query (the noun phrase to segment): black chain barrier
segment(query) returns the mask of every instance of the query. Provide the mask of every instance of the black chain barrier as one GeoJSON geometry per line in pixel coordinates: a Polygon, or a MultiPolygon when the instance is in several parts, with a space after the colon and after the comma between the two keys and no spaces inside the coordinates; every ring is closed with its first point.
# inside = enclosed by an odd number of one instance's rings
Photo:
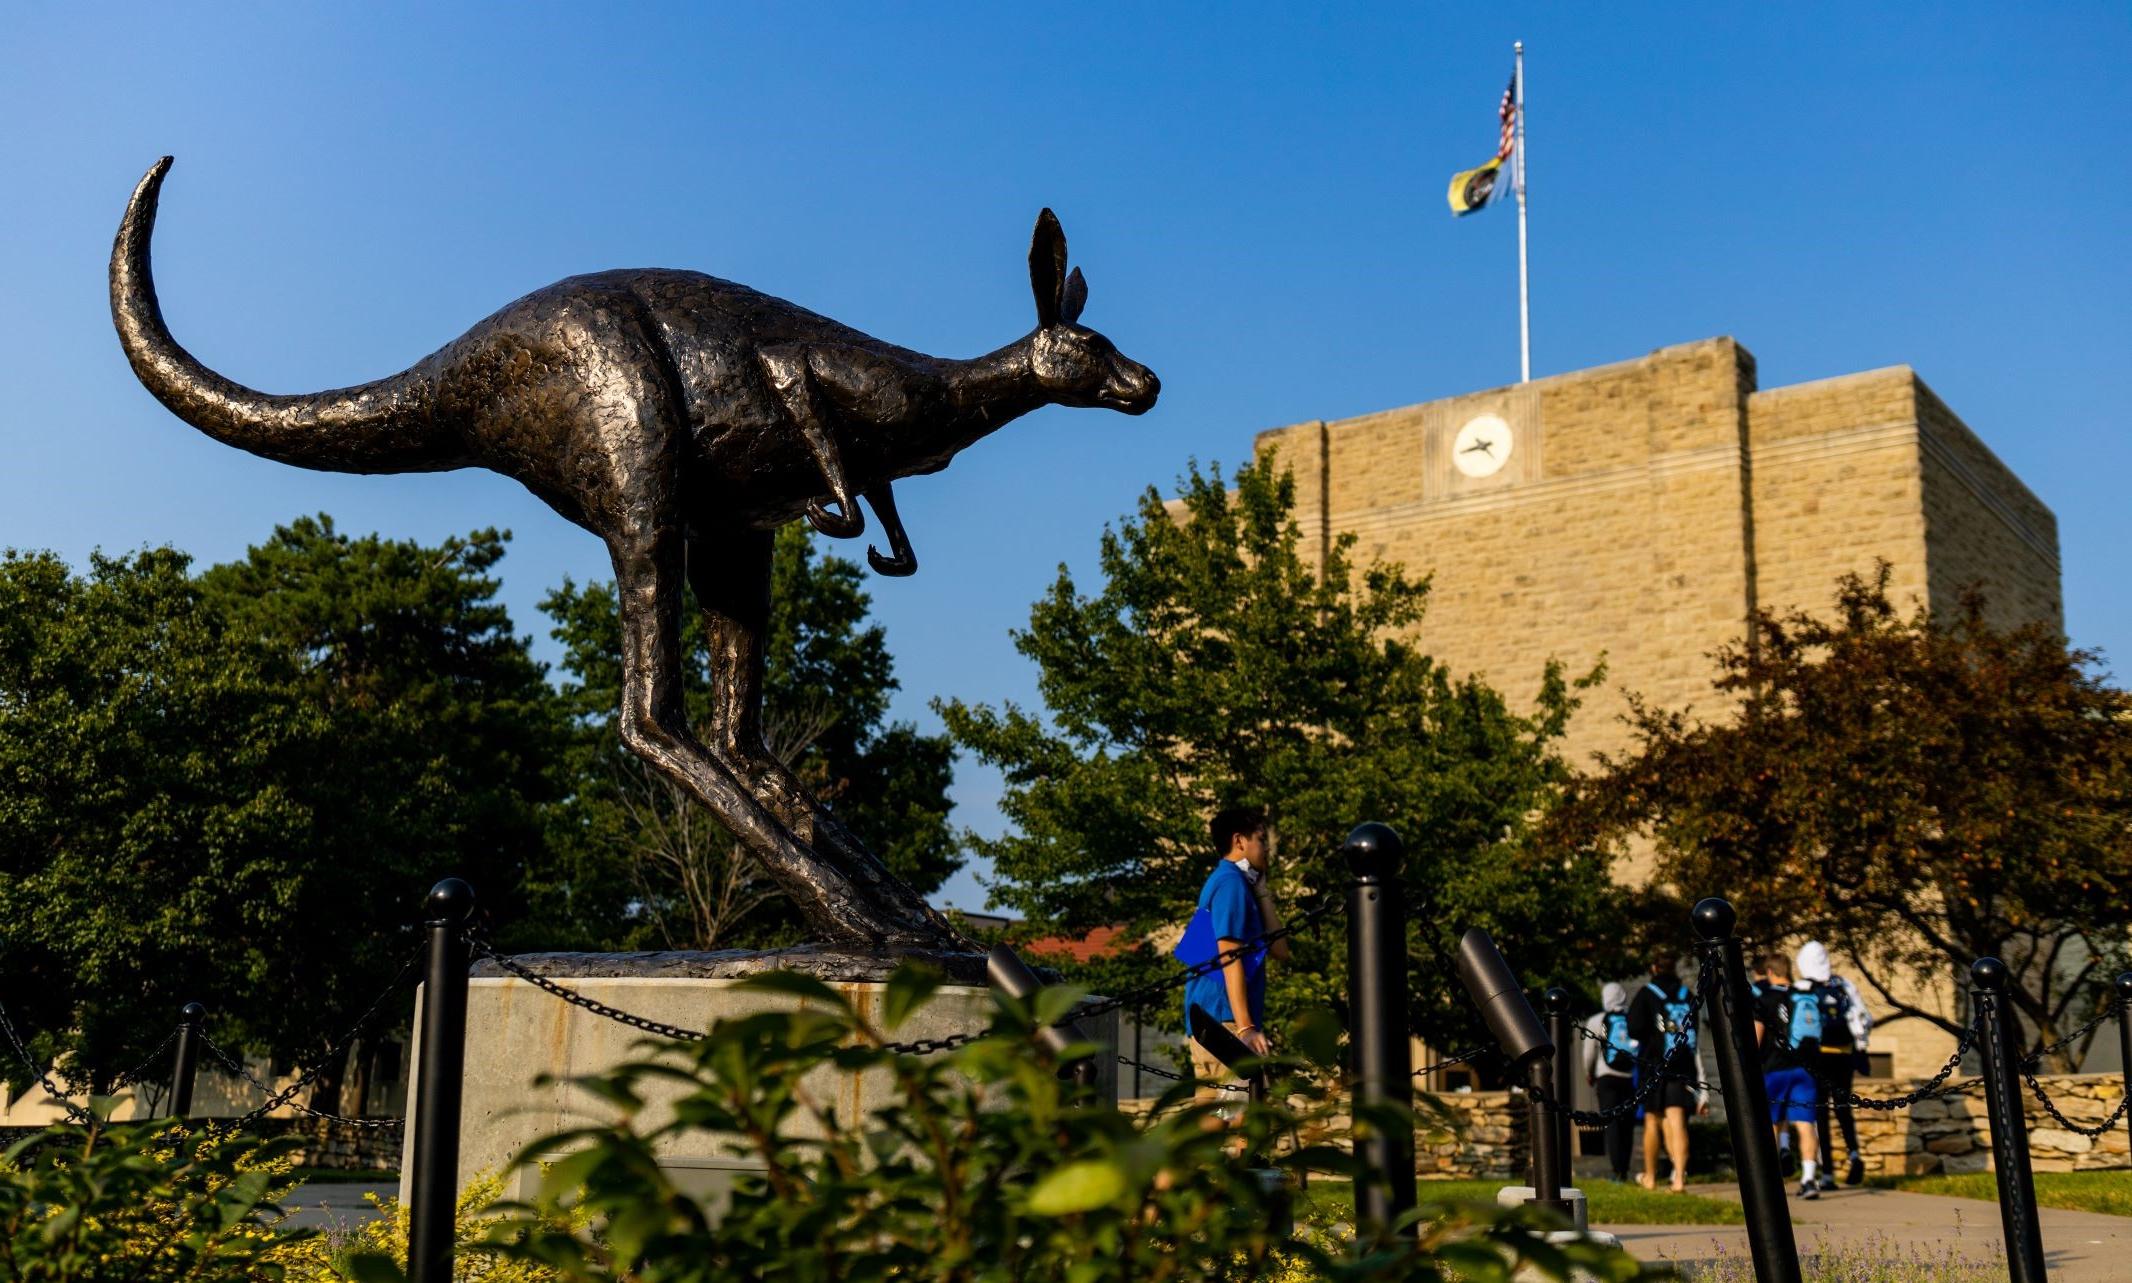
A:
{"type": "MultiPolygon", "coordinates": [[[[1724,1095],[1721,1085],[1696,1078],[1680,1078],[1676,1070],[1670,1080],[1683,1085],[1691,1086],[1715,1095],[1724,1095]]],[[[1605,1037],[1595,1034],[1581,1023],[1571,1026],[1580,1039],[1596,1043],[1604,1047],[1610,1045],[1605,1037]]]]}
{"type": "Polygon", "coordinates": [[[2063,1128],[2091,1139],[2098,1138],[2116,1127],[2127,1111],[2128,1104],[2132,1104],[2132,1094],[2122,1095],[2114,1110],[2101,1122],[2091,1127],[2076,1123],[2067,1117],[2050,1097],[2031,1067],[2024,1065],[2020,1073],[2035,1098],[2047,1113],[2063,1128]]]}
{"type": "Polygon", "coordinates": [[[89,1109],[76,1104],[50,1081],[48,1069],[39,1068],[24,1041],[9,1018],[4,1005],[0,1005],[0,1029],[4,1031],[18,1059],[48,1096],[65,1110],[71,1121],[84,1125],[92,1124],[95,1120],[89,1109]]]}
{"type": "MultiPolygon", "coordinates": [[[[1125,1009],[1139,1010],[1162,995],[1317,922],[1341,906],[1329,898],[1320,905],[1277,928],[1175,974],[1100,1001],[1075,1008],[1069,1015],[1074,1019],[1091,1019],[1125,1009]]],[[[700,1041],[705,1033],[644,1017],[601,1002],[536,973],[469,932],[466,939],[472,953],[561,1000],[600,1017],[659,1036],[681,1041],[700,1041]]],[[[923,1056],[954,1050],[988,1036],[988,1031],[978,1030],[931,1038],[879,1044],[882,1050],[897,1054],[923,1056]]]]}
{"type": "MultiPolygon", "coordinates": [[[[1192,1076],[1128,1057],[1118,1053],[1115,1057],[1117,1064],[1172,1081],[1197,1081],[1192,1076]]],[[[1248,1093],[1251,1088],[1245,1083],[1202,1083],[1224,1091],[1238,1093],[1248,1093]]]]}
{"type": "Polygon", "coordinates": [[[2019,1070],[2031,1093],[2046,1112],[2066,1130],[2094,1139],[2114,1129],[2132,1104],[2132,1094],[2123,1095],[2112,1113],[2100,1123],[2091,1127],[2073,1122],[2061,1111],[2039,1079],[2042,1058],[2066,1048],[2107,1021],[2119,1016],[2122,1005],[2120,1001],[2112,1001],[2090,1020],[2057,1041],[2032,1051],[2020,1061],[2019,1070]]]}
{"type": "MultiPolygon", "coordinates": [[[[1413,1071],[1413,1077],[1420,1078],[1457,1065],[1470,1063],[1498,1055],[1498,1049],[1491,1045],[1479,1045],[1458,1053],[1445,1057],[1413,1071]]],[[[1421,1038],[1420,1034],[1410,1033],[1410,1037],[1421,1038]]]]}
{"type": "MultiPolygon", "coordinates": [[[[1944,1065],[1918,1088],[1901,1096],[1886,1098],[1864,1096],[1853,1090],[1838,1089],[1815,1069],[1801,1066],[1816,1083],[1822,1094],[1822,1103],[1830,1107],[1841,1106],[1883,1112],[1905,1109],[1924,1101],[1958,1094],[1973,1089],[1982,1079],[1943,1090],[1942,1086],[1959,1066],[1966,1053],[1974,1046],[1977,1033],[1973,1022],[1958,1033],[1956,1047],[1944,1065]]],[[[1806,1058],[1790,1040],[1788,1029],[1772,1028],[1768,1031],[1781,1048],[1801,1058],[1806,1058]]]]}
{"type": "Polygon", "coordinates": [[[2113,1000],[2094,1017],[2056,1042],[2038,1048],[2028,1054],[2023,1061],[2024,1067],[2038,1064],[2043,1058],[2066,1048],[2076,1041],[2084,1037],[2105,1022],[2118,1016],[2121,1008],[2121,1003],[2113,1000]]]}
{"type": "Polygon", "coordinates": [[[177,1039],[177,1029],[173,1030],[133,1068],[123,1073],[113,1080],[114,1087],[132,1084],[154,1085],[150,1076],[156,1072],[154,1068],[163,1055],[177,1039]]]}
{"type": "MultiPolygon", "coordinates": [[[[294,1101],[287,1101],[289,1107],[306,1116],[372,1130],[389,1130],[404,1127],[404,1119],[396,1117],[374,1118],[351,1117],[320,1110],[294,1101]]],[[[202,1033],[201,1041],[212,1057],[221,1064],[228,1075],[248,1083],[269,1098],[275,1094],[272,1089],[254,1075],[242,1059],[233,1055],[202,1033]]],[[[349,1039],[344,1041],[353,1041],[352,1029],[349,1039]]]]}
{"type": "MultiPolygon", "coordinates": [[[[237,1129],[250,1124],[287,1104],[302,1113],[368,1127],[382,1128],[402,1125],[399,1119],[368,1120],[343,1118],[291,1103],[296,1094],[310,1085],[327,1067],[338,1063],[363,1027],[401,988],[423,958],[423,952],[419,947],[401,967],[394,977],[352,1024],[345,1035],[282,1091],[269,1094],[266,1102],[245,1114],[232,1119],[202,1120],[203,1125],[223,1129],[237,1129]]],[[[230,1063],[228,1056],[203,1036],[203,1041],[225,1065],[230,1063]]],[[[261,1089],[266,1088],[240,1066],[238,1072],[261,1089]]]]}
{"type": "Polygon", "coordinates": [[[1554,1100],[1551,1092],[1536,1085],[1527,1088],[1528,1092],[1544,1105],[1584,1127],[1601,1127],[1640,1108],[1661,1083],[1670,1082],[1709,1090],[1710,1086],[1695,1076],[1682,1078],[1672,1069],[1676,1059],[1692,1045],[1700,1008],[1708,999],[1708,992],[1715,980],[1715,974],[1707,971],[1699,975],[1695,994],[1688,1011],[1676,1029],[1656,1072],[1649,1075],[1630,1098],[1606,1109],[1588,1111],[1565,1107],[1565,1103],[1554,1100]]]}

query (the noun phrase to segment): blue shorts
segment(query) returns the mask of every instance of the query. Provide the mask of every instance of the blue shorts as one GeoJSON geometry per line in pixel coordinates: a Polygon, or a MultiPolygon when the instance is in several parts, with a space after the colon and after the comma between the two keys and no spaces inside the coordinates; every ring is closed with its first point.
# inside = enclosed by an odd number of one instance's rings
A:
{"type": "Polygon", "coordinates": [[[1819,1085],[1804,1068],[1788,1068],[1766,1072],[1764,1077],[1772,1124],[1815,1122],[1819,1101],[1819,1085]]]}

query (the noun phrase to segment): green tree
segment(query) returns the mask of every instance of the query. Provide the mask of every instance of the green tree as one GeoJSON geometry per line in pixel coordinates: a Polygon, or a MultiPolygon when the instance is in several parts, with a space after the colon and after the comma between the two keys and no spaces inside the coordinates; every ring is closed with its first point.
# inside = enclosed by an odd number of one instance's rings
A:
{"type": "MultiPolygon", "coordinates": [[[[1963,986],[1972,961],[1996,955],[2012,969],[2011,997],[2039,1042],[2050,1042],[2102,1000],[2098,980],[2122,962],[2132,903],[2123,893],[2132,876],[2132,698],[2105,683],[2096,659],[2047,627],[1991,628],[1974,593],[1946,617],[1900,612],[1887,596],[1888,566],[1840,581],[1832,617],[1761,612],[1744,640],[1718,654],[1719,715],[1707,720],[1636,704],[1633,746],[1578,786],[1548,826],[1555,850],[1583,852],[1640,839],[1656,845],[1656,879],[1681,902],[1723,894],[1740,910],[1742,934],[1770,944],[1814,936],[1851,957],[1854,973],[1900,1013],[1957,1032],[1957,1021],[1909,1001],[1918,984],[1963,986]]],[[[2056,1059],[2068,1068],[2086,1051],[2085,1039],[2056,1059]]]]}
{"type": "MultiPolygon", "coordinates": [[[[625,750],[616,729],[620,698],[620,631],[612,583],[565,583],[541,603],[564,650],[562,697],[577,729],[570,754],[573,795],[559,813],[560,843],[580,882],[608,887],[596,909],[576,915],[593,945],[701,948],[775,944],[795,938],[803,927],[751,854],[706,812],[625,750]]],[[[947,740],[886,719],[896,682],[883,628],[870,621],[859,567],[849,560],[817,555],[808,532],[795,524],[780,531],[774,547],[770,629],[765,645],[764,722],[769,744],[839,819],[880,854],[888,867],[921,894],[937,888],[960,863],[957,841],[947,821],[953,756],[947,740]]],[[[692,598],[684,606],[683,642],[688,713],[700,723],[708,716],[710,659],[692,598]]]]}
{"type": "MultiPolygon", "coordinates": [[[[1532,983],[1592,975],[1612,918],[1605,860],[1540,858],[1524,844],[1530,817],[1553,798],[1568,775],[1555,746],[1576,704],[1570,681],[1550,667],[1528,717],[1476,678],[1456,676],[1410,641],[1422,622],[1428,586],[1393,565],[1354,566],[1351,535],[1326,550],[1322,574],[1301,557],[1292,477],[1269,457],[1237,471],[1232,490],[1195,466],[1181,482],[1182,512],[1173,514],[1155,489],[1101,543],[1102,590],[1085,596],[1065,566],[1013,643],[1036,664],[1047,716],[949,701],[939,706],[957,743],[1004,772],[1009,834],[969,840],[999,875],[992,896],[1049,934],[1122,924],[1133,938],[1186,921],[1215,857],[1205,828],[1212,811],[1233,803],[1265,806],[1278,844],[1273,873],[1291,915],[1344,892],[1341,839],[1360,820],[1387,820],[1404,836],[1413,935],[1412,1020],[1440,1045],[1480,1033],[1437,958],[1465,927],[1487,927],[1532,983]]],[[[1294,962],[1270,970],[1270,1003],[1277,1014],[1344,993],[1344,948],[1337,925],[1296,940],[1294,962]]],[[[1083,978],[1105,989],[1175,971],[1168,956],[1144,945],[1083,978]]]]}
{"type": "MultiPolygon", "coordinates": [[[[312,816],[265,929],[277,944],[244,990],[244,1034],[253,1047],[309,1063],[342,1035],[415,948],[401,927],[414,919],[424,891],[444,875],[468,878],[505,942],[529,937],[524,884],[546,866],[547,808],[562,796],[561,765],[566,729],[557,697],[495,594],[509,535],[488,528],[438,543],[346,536],[325,516],[291,522],[239,561],[206,570],[199,585],[235,634],[271,648],[292,675],[305,706],[324,718],[327,733],[275,762],[276,776],[312,816]]],[[[330,1066],[319,1082],[319,1107],[335,1107],[340,1067],[330,1066]]]]}
{"type": "MultiPolygon", "coordinates": [[[[238,999],[277,957],[267,948],[295,886],[292,856],[308,840],[315,817],[283,769],[292,757],[313,755],[328,738],[324,714],[304,700],[281,656],[235,629],[190,575],[184,555],[164,548],[121,558],[95,556],[82,576],[48,553],[0,555],[0,974],[8,978],[1,996],[41,1062],[65,1057],[73,1087],[100,1091],[157,1045],[187,1000],[238,999]]],[[[17,1090],[27,1081],[23,1067],[7,1054],[0,1069],[17,1090]]]]}
{"type": "MultiPolygon", "coordinates": [[[[555,697],[493,596],[504,537],[488,530],[438,545],[340,536],[324,518],[294,522],[240,561],[192,576],[186,557],[168,549],[93,561],[82,577],[48,555],[7,554],[0,566],[0,958],[11,981],[7,998],[40,1033],[39,1057],[67,1054],[82,1083],[100,1088],[159,1043],[184,1001],[206,1002],[218,1042],[308,1066],[319,1062],[414,952],[411,924],[427,886],[447,873],[467,876],[506,923],[527,865],[538,862],[563,726],[555,697]]],[[[337,1108],[344,1066],[325,1063],[312,1103],[337,1108]]],[[[371,1032],[387,1031],[409,1002],[402,991],[371,1032]]]]}

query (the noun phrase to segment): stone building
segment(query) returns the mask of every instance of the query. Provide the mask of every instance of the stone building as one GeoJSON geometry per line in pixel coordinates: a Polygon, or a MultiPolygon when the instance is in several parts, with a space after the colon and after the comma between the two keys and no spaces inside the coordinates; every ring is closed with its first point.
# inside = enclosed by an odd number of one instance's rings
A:
{"type": "MultiPolygon", "coordinates": [[[[1604,658],[1608,680],[1574,720],[1567,748],[1574,763],[1625,744],[1625,690],[1671,708],[1711,704],[1712,652],[1741,636],[1753,609],[1828,609],[1840,574],[1890,562],[1895,600],[1948,608],[1968,584],[1981,585],[2000,624],[2038,620],[2063,628],[2055,516],[1908,367],[1899,366],[1773,389],[1758,389],[1753,357],[1730,337],[1662,349],[1640,359],[1343,420],[1310,422],[1260,433],[1257,442],[1294,471],[1308,554],[1343,532],[1357,535],[1359,559],[1396,561],[1433,579],[1423,637],[1429,651],[1456,670],[1480,673],[1513,700],[1531,697],[1551,657],[1579,673],[1604,658]]],[[[1907,1020],[1875,1037],[1895,1075],[1930,1074],[1952,1046],[1944,1034],[1907,1020]]]]}

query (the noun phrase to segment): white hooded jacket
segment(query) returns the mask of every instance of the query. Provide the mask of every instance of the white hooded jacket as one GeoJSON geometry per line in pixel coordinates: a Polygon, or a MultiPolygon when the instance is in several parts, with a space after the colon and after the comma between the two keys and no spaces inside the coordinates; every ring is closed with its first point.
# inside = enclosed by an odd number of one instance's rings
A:
{"type": "Polygon", "coordinates": [[[1602,1011],[1588,1018],[1584,1023],[1590,1036],[1581,1040],[1583,1067],[1588,1080],[1609,1077],[1632,1079],[1632,1071],[1610,1068],[1601,1052],[1608,1036],[1607,1029],[1607,1014],[1626,1014],[1630,996],[1622,984],[1608,981],[1602,988],[1602,1011]]]}
{"type": "Polygon", "coordinates": [[[1833,977],[1828,952],[1820,941],[1809,941],[1798,949],[1794,959],[1794,970],[1798,979],[1844,991],[1848,998],[1847,1022],[1858,1052],[1865,1052],[1868,1048],[1872,1017],[1857,986],[1847,978],[1833,977]]]}

